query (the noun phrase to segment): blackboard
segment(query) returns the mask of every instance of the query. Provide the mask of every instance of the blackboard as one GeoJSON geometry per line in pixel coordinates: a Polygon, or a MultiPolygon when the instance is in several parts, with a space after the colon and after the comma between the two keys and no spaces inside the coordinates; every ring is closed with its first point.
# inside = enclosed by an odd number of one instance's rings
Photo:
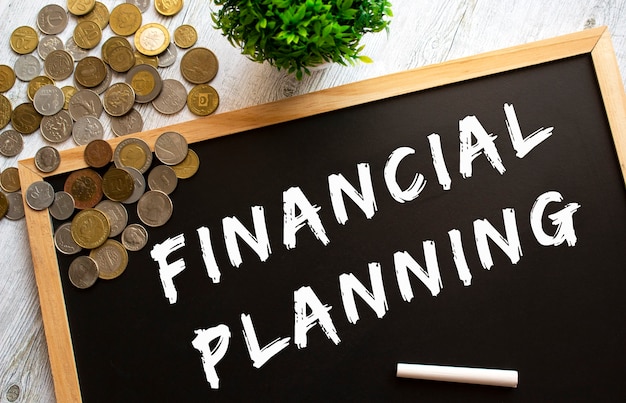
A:
{"type": "MultiPolygon", "coordinates": [[[[186,136],[200,159],[199,173],[181,182],[171,196],[175,213],[165,226],[150,229],[148,246],[129,255],[129,267],[121,277],[82,291],[71,286],[66,271],[74,256],[57,255],[51,243],[53,229],[60,224],[45,212],[26,211],[58,401],[415,401],[624,401],[626,387],[620,376],[626,371],[626,324],[623,319],[626,254],[626,193],[624,182],[625,97],[606,31],[598,29],[242,110],[138,135],[153,145],[157,135],[172,128],[186,136]],[[394,377],[396,362],[516,369],[521,381],[517,389],[401,379],[394,377]],[[174,277],[167,293],[158,271],[182,258],[186,268],[174,277]],[[184,246],[174,249],[160,265],[155,257],[168,241],[183,236],[184,246]],[[221,276],[209,271],[202,251],[213,254],[221,276]],[[220,357],[213,367],[209,350],[220,357]]],[[[29,160],[20,163],[22,185],[44,178],[60,189],[67,174],[84,166],[79,149],[62,155],[65,166],[47,177],[36,171],[29,160]]],[[[130,222],[138,222],[132,207],[130,222]]]]}

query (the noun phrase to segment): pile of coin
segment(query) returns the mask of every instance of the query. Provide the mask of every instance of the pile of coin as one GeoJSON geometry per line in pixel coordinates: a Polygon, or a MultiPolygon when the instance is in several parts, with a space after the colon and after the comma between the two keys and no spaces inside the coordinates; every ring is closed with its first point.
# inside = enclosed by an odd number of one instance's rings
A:
{"type": "Polygon", "coordinates": [[[128,262],[128,251],[139,251],[147,244],[148,234],[146,227],[160,227],[170,219],[173,212],[173,204],[169,196],[176,189],[179,179],[186,179],[194,175],[200,166],[197,154],[189,148],[185,138],[177,132],[164,132],[156,139],[154,155],[143,140],[131,137],[119,143],[114,150],[105,140],[94,140],[85,147],[84,158],[89,167],[72,172],[66,179],[62,190],[55,190],[51,184],[45,181],[38,181],[31,184],[25,192],[26,203],[31,209],[40,210],[47,208],[52,217],[61,222],[54,231],[54,243],[60,253],[71,255],[89,251],[73,259],[68,270],[69,281],[78,288],[89,288],[99,279],[113,279],[119,277],[126,269],[128,262]],[[135,206],[140,223],[129,223],[128,206],[135,206]],[[100,168],[107,169],[102,176],[97,172],[100,168]],[[159,164],[152,164],[155,156],[159,164]]]}
{"type": "MultiPolygon", "coordinates": [[[[85,145],[105,137],[101,116],[105,112],[111,123],[111,130],[116,137],[143,131],[143,118],[134,106],[138,104],[150,104],[161,114],[175,114],[187,106],[192,113],[203,116],[213,113],[219,105],[219,94],[208,84],[218,72],[218,61],[213,52],[204,47],[195,47],[198,37],[194,27],[181,24],[171,35],[166,27],[157,23],[143,23],[143,14],[151,4],[151,0],[128,0],[109,11],[105,5],[95,0],[67,0],[67,10],[56,4],[45,5],[37,14],[37,28],[23,26],[15,28],[10,37],[10,46],[19,56],[13,68],[0,64],[0,130],[10,123],[12,128],[0,133],[0,154],[10,158],[18,155],[24,147],[23,136],[40,130],[42,137],[52,145],[39,150],[36,156],[36,167],[46,173],[54,171],[59,164],[58,153],[54,153],[54,145],[64,142],[71,137],[77,145],[85,145]],[[190,91],[178,80],[162,79],[159,69],[173,65],[177,59],[178,49],[186,50],[180,61],[180,73],[192,87],[190,91]],[[17,79],[28,83],[27,93],[29,101],[13,107],[9,99],[2,94],[14,86],[17,79]],[[64,43],[57,35],[65,30],[73,17],[76,25],[71,36],[64,43]],[[59,88],[56,83],[73,76],[73,83],[59,88]],[[108,26],[115,35],[105,39],[102,32],[108,26]],[[117,73],[126,74],[122,82],[112,82],[117,73]],[[101,43],[101,55],[90,54],[101,43]]],[[[173,16],[183,9],[183,0],[153,1],[155,10],[162,16],[173,16]]],[[[0,196],[0,214],[3,201],[9,195],[0,196]]]]}

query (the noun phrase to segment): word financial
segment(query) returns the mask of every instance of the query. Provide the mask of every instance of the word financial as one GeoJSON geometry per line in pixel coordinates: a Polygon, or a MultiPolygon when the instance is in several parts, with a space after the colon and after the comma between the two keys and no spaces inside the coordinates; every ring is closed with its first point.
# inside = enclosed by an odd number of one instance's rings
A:
{"type": "MultiPolygon", "coordinates": [[[[575,245],[577,240],[572,217],[581,205],[577,203],[568,203],[558,211],[547,216],[555,228],[552,234],[546,233],[542,225],[548,204],[564,202],[562,195],[556,191],[547,191],[537,197],[530,211],[530,225],[537,242],[542,246],[575,245]]],[[[292,187],[283,192],[283,244],[287,250],[296,248],[296,233],[306,226],[324,246],[331,242],[319,215],[320,207],[312,203],[299,187],[292,187]]],[[[396,251],[393,256],[397,285],[404,301],[409,302],[415,297],[410,281],[410,273],[424,284],[433,296],[437,296],[443,287],[434,240],[424,240],[422,244],[425,265],[421,265],[407,251],[396,251]]],[[[332,308],[321,301],[310,286],[303,286],[294,292],[294,315],[293,342],[300,349],[307,347],[307,332],[318,325],[329,340],[338,345],[341,341],[329,312],[332,308]]],[[[357,168],[360,191],[341,174],[328,175],[328,186],[332,208],[337,222],[343,226],[348,220],[344,196],[350,198],[369,220],[375,215],[377,208],[369,163],[358,163],[357,168]]],[[[263,206],[251,206],[254,232],[249,231],[236,217],[224,217],[222,221],[224,242],[231,265],[238,268],[242,263],[239,241],[245,242],[258,256],[261,261],[266,261],[272,253],[263,206]]],[[[522,253],[515,212],[513,208],[503,208],[502,213],[504,225],[504,237],[487,219],[476,219],[473,223],[474,237],[479,259],[484,270],[493,266],[489,240],[499,247],[514,265],[520,260],[522,253]]],[[[349,322],[355,324],[359,319],[355,298],[356,294],[381,318],[386,314],[388,307],[380,262],[370,262],[368,266],[370,279],[370,289],[350,273],[341,274],[338,279],[344,311],[349,322]]],[[[472,162],[482,154],[501,175],[505,169],[495,143],[496,136],[487,132],[475,116],[468,116],[459,121],[459,171],[463,178],[472,177],[472,162]]],[[[215,368],[227,352],[231,336],[230,328],[225,323],[206,329],[198,329],[192,344],[200,353],[206,378],[211,388],[219,389],[219,377],[215,368]]],[[[400,204],[416,200],[426,186],[426,178],[420,173],[416,173],[411,184],[403,189],[397,181],[397,171],[404,160],[416,152],[411,147],[398,147],[389,156],[383,170],[385,184],[391,197],[400,204]]],[[[159,266],[159,273],[164,293],[170,304],[176,303],[178,296],[173,279],[187,267],[183,258],[169,264],[168,256],[185,246],[185,234],[180,234],[152,247],[151,256],[159,266]]],[[[240,317],[245,341],[253,366],[259,368],[291,343],[291,337],[279,338],[264,346],[260,346],[250,315],[242,313],[240,317]]],[[[522,158],[553,134],[553,128],[541,128],[527,136],[523,136],[513,105],[504,104],[505,119],[512,146],[518,158],[522,158]]],[[[445,190],[451,190],[451,178],[444,157],[439,134],[427,135],[433,164],[439,185],[445,190]]],[[[448,234],[458,276],[465,286],[471,285],[472,275],[466,260],[460,230],[452,229],[448,234]]],[[[208,276],[215,284],[221,281],[221,272],[213,251],[210,229],[201,226],[197,231],[208,276]]]]}

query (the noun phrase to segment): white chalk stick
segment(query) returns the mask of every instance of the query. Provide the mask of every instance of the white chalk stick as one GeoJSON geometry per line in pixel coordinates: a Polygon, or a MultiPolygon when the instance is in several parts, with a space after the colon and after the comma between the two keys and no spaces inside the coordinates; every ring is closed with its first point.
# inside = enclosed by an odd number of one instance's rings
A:
{"type": "Polygon", "coordinates": [[[468,367],[446,366],[417,364],[397,363],[397,377],[428,380],[476,384],[516,388],[518,384],[518,372],[514,370],[510,370],[479,368],[468,367]]]}

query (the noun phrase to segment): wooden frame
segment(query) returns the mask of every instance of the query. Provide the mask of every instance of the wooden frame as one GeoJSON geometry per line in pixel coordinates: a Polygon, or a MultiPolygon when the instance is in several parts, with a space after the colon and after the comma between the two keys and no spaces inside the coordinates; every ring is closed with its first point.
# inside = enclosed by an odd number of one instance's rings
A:
{"type": "MultiPolygon", "coordinates": [[[[329,89],[241,110],[224,113],[137,134],[153,148],[157,136],[168,130],[180,132],[192,143],[365,103],[458,82],[579,55],[590,54],[593,61],[619,160],[623,177],[626,178],[626,96],[607,28],[596,28],[573,34],[457,60],[329,89]]],[[[53,231],[48,211],[35,211],[26,206],[26,219],[56,394],[58,401],[77,402],[82,400],[65,303],[53,239],[53,231]]],[[[84,146],[61,151],[61,166],[49,175],[36,170],[33,158],[19,162],[20,178],[23,190],[35,182],[50,176],[69,172],[86,167],[83,157],[84,146]]],[[[114,147],[124,138],[114,138],[108,141],[114,147]]]]}

